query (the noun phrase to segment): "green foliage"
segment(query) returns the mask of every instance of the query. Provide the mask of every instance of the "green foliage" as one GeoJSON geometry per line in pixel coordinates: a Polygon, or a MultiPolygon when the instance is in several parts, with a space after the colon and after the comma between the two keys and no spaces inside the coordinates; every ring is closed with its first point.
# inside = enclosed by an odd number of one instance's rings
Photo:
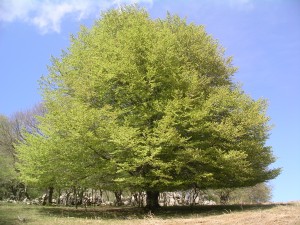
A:
{"type": "Polygon", "coordinates": [[[12,130],[12,124],[10,123],[9,119],[4,116],[0,115],[0,199],[7,198],[8,198],[14,193],[11,193],[12,187],[14,186],[18,183],[17,179],[17,175],[14,164],[15,162],[15,153],[13,144],[15,140],[15,136],[12,130]]]}
{"type": "Polygon", "coordinates": [[[47,112],[46,116],[40,118],[40,130],[42,135],[35,133],[26,135],[26,141],[18,146],[21,174],[24,181],[46,186],[100,186],[108,189],[155,190],[160,191],[182,189],[186,189],[196,186],[203,188],[214,188],[250,186],[276,177],[280,170],[267,168],[274,160],[270,147],[264,145],[269,131],[265,100],[254,101],[232,82],[232,76],[236,70],[231,63],[232,59],[224,56],[224,51],[217,41],[206,33],[203,26],[188,23],[176,16],[168,15],[166,19],[152,20],[146,11],[133,7],[126,7],[121,10],[111,10],[103,14],[91,29],[83,27],[76,37],[72,36],[70,48],[60,58],[52,60],[48,75],[40,81],[47,112]]]}
{"type": "Polygon", "coordinates": [[[36,115],[43,115],[44,111],[44,108],[42,104],[38,104],[29,110],[15,113],[12,117],[8,118],[4,116],[0,115],[0,169],[1,167],[0,176],[0,198],[13,198],[17,200],[21,200],[24,196],[28,197],[27,190],[26,186],[20,181],[19,176],[19,172],[16,167],[17,159],[16,155],[17,153],[15,148],[18,143],[24,141],[25,136],[22,135],[22,131],[26,131],[26,133],[39,133],[37,126],[37,122],[35,118],[36,115]]]}
{"type": "Polygon", "coordinates": [[[0,169],[1,167],[0,174],[0,186],[2,186],[7,183],[11,182],[12,180],[16,179],[16,173],[13,166],[13,162],[12,159],[7,156],[3,155],[5,154],[0,154],[0,169]]]}
{"type": "Polygon", "coordinates": [[[233,191],[230,195],[230,202],[233,203],[261,203],[268,202],[270,201],[272,196],[271,192],[272,190],[270,186],[264,183],[260,183],[252,187],[240,188],[233,191]]]}

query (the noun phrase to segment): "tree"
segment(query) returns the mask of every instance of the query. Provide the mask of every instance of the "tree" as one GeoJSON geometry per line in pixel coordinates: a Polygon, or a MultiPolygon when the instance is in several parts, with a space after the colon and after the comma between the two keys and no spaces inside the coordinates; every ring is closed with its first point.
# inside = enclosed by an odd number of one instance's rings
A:
{"type": "Polygon", "coordinates": [[[262,203],[270,201],[272,196],[272,192],[271,194],[272,189],[268,184],[264,183],[260,183],[252,187],[239,188],[233,191],[230,195],[230,202],[237,203],[253,203],[257,204],[258,203],[262,203]]]}
{"type": "Polygon", "coordinates": [[[13,126],[11,122],[7,117],[0,115],[0,169],[1,167],[0,176],[0,199],[5,198],[9,198],[12,194],[17,199],[17,188],[19,183],[17,179],[17,174],[15,168],[15,153],[14,144],[16,140],[16,134],[14,133],[13,126]]]}
{"type": "Polygon", "coordinates": [[[17,175],[15,169],[14,171],[13,161],[11,157],[10,157],[6,154],[0,151],[0,169],[1,167],[0,174],[0,198],[1,200],[6,197],[10,197],[12,188],[16,182],[17,175]]]}
{"type": "Polygon", "coordinates": [[[266,115],[266,102],[262,100],[254,100],[231,80],[236,68],[231,65],[232,57],[224,57],[224,49],[210,36],[206,33],[203,26],[190,24],[176,16],[168,15],[166,19],[152,20],[146,11],[130,6],[119,10],[111,10],[103,14],[91,29],[83,27],[76,37],[71,37],[71,45],[67,52],[63,52],[61,58],[53,59],[47,76],[40,81],[47,112],[46,116],[40,119],[41,124],[39,128],[44,135],[29,134],[26,139],[26,144],[19,145],[20,172],[29,179],[41,179],[35,162],[45,158],[52,163],[45,162],[38,164],[42,173],[61,175],[50,182],[57,183],[71,179],[86,185],[102,184],[109,189],[115,187],[146,191],[148,208],[158,207],[158,192],[196,187],[205,188],[227,188],[249,186],[274,178],[279,174],[279,169],[270,169],[268,166],[275,161],[270,147],[265,145],[269,130],[269,119],[266,115]]]}
{"type": "Polygon", "coordinates": [[[14,144],[17,138],[12,125],[11,121],[5,116],[0,115],[0,152],[10,158],[14,159],[15,157],[15,155],[14,144]]]}
{"type": "Polygon", "coordinates": [[[0,163],[2,171],[0,174],[0,181],[3,193],[0,197],[8,197],[12,196],[16,199],[19,199],[23,197],[23,194],[28,197],[27,193],[26,188],[22,182],[18,179],[19,175],[16,165],[17,162],[15,146],[16,146],[18,142],[22,142],[24,138],[22,134],[22,130],[26,130],[27,133],[38,133],[37,122],[35,116],[41,116],[45,113],[44,108],[42,104],[36,104],[32,109],[25,111],[16,113],[12,116],[10,118],[0,115],[0,163]]]}

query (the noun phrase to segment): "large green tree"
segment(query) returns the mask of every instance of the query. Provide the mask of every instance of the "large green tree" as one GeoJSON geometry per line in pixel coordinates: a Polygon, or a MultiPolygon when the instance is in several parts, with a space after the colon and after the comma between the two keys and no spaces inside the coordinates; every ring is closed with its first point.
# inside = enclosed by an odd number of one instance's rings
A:
{"type": "Polygon", "coordinates": [[[266,115],[266,104],[264,100],[254,100],[243,92],[241,88],[233,82],[232,77],[236,69],[231,63],[232,59],[224,56],[224,50],[215,39],[206,33],[204,27],[188,23],[176,16],[167,15],[166,19],[151,19],[146,11],[135,7],[126,7],[120,10],[111,10],[103,14],[90,30],[83,27],[77,36],[71,37],[71,47],[59,58],[53,59],[49,74],[40,81],[47,112],[46,116],[40,119],[40,129],[44,135],[32,134],[27,135],[27,141],[18,147],[21,173],[24,179],[57,184],[70,180],[87,185],[104,185],[107,189],[124,188],[135,190],[146,190],[148,207],[158,206],[157,198],[160,191],[186,189],[193,187],[208,188],[227,188],[249,186],[274,178],[280,170],[268,168],[275,161],[270,147],[266,146],[269,130],[269,119],[266,115]]]}

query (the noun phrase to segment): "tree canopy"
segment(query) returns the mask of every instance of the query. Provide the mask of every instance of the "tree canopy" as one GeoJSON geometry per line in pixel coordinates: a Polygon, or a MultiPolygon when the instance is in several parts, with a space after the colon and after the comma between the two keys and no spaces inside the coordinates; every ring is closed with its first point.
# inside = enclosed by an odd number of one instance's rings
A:
{"type": "Polygon", "coordinates": [[[186,189],[197,186],[203,188],[226,188],[250,186],[276,177],[279,173],[279,169],[270,169],[269,165],[275,160],[270,147],[265,145],[270,131],[269,118],[266,114],[266,100],[255,100],[246,94],[232,79],[236,69],[232,64],[232,57],[225,57],[224,50],[214,38],[207,34],[203,26],[188,23],[177,16],[167,15],[166,19],[153,20],[145,10],[130,6],[119,10],[108,10],[90,29],[83,27],[77,36],[72,36],[70,47],[58,58],[53,58],[48,75],[41,79],[41,87],[47,112],[45,116],[40,118],[39,133],[26,134],[26,140],[18,146],[21,173],[24,180],[48,186],[72,185],[101,186],[111,189],[126,188],[131,190],[160,191],[186,189]]]}

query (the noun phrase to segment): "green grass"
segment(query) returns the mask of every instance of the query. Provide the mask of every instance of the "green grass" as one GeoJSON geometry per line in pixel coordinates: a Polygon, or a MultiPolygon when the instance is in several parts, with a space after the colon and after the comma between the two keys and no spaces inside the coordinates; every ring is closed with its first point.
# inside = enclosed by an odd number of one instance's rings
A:
{"type": "Polygon", "coordinates": [[[37,211],[32,208],[34,207],[23,206],[25,205],[14,204],[10,203],[9,205],[8,203],[6,204],[0,203],[0,225],[11,225],[20,224],[18,223],[22,221],[19,221],[18,217],[22,217],[26,215],[27,218],[35,218],[41,216],[39,215],[38,215],[37,211]]]}
{"type": "Polygon", "coordinates": [[[187,218],[202,217],[225,214],[240,211],[263,210],[269,209],[278,206],[273,204],[267,205],[224,205],[205,206],[185,207],[163,207],[151,214],[147,211],[141,208],[127,207],[97,207],[81,208],[75,209],[74,207],[42,206],[7,203],[0,203],[0,225],[7,225],[30,224],[34,225],[49,224],[70,224],[74,225],[79,224],[138,224],[143,219],[149,219],[154,215],[156,219],[162,219],[162,220],[178,218],[187,218]],[[131,223],[121,222],[125,220],[130,220],[131,223]],[[22,218],[25,218],[25,221],[21,221],[22,218]]]}

